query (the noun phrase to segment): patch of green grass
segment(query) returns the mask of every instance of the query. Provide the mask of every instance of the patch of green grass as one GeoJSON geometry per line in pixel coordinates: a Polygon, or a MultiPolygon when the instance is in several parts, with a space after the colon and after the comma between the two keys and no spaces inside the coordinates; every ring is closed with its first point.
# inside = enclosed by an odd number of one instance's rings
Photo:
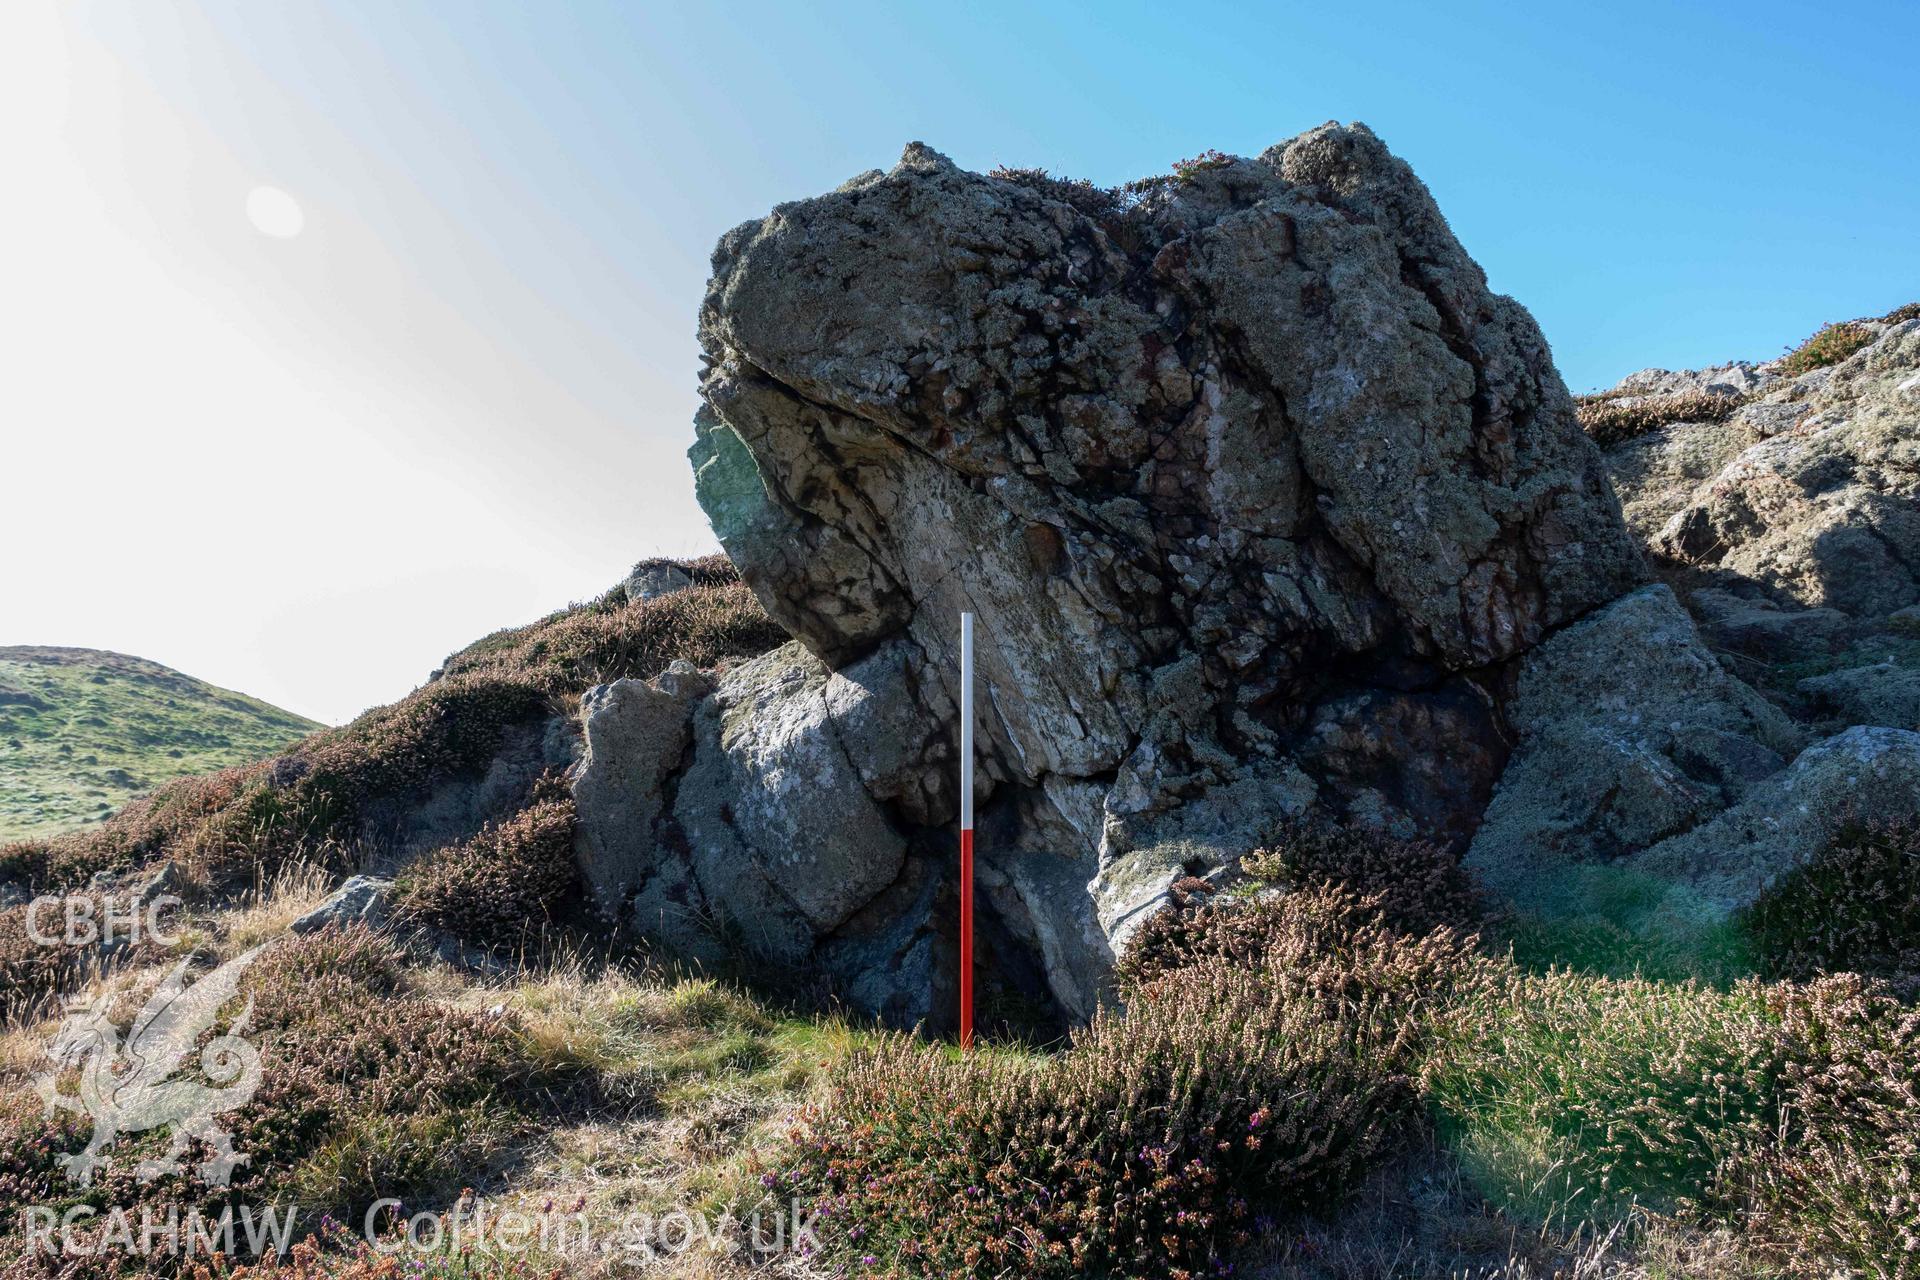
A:
{"type": "Polygon", "coordinates": [[[0,843],[48,835],[100,822],[119,807],[174,779],[223,769],[271,756],[323,726],[304,718],[147,661],[100,651],[38,647],[0,647],[0,843]]]}
{"type": "Polygon", "coordinates": [[[506,1005],[520,1014],[527,1025],[530,1050],[545,1076],[586,1080],[597,1105],[647,1114],[694,1110],[718,1094],[764,1097],[798,1090],[821,1068],[878,1034],[839,1019],[813,1017],[783,1009],[740,988],[705,977],[637,980],[610,974],[586,986],[568,978],[522,984],[512,991],[506,1005]]]}
{"type": "Polygon", "coordinates": [[[1540,975],[1513,973],[1468,995],[1444,1017],[1441,1044],[1427,1070],[1427,1083],[1444,1139],[1456,1149],[1488,1198],[1533,1217],[1622,1213],[1637,1204],[1664,1211],[1704,1204],[1719,1192],[1721,1170],[1736,1154],[1763,1141],[1777,1121],[1781,1051],[1761,986],[1749,983],[1725,992],[1701,985],[1593,977],[1560,971],[1540,975]]]}
{"type": "Polygon", "coordinates": [[[1554,913],[1519,913],[1492,922],[1486,932],[1489,947],[1509,953],[1518,967],[1535,974],[1558,968],[1596,976],[1633,977],[1672,981],[1698,980],[1723,985],[1755,973],[1756,960],[1744,929],[1736,920],[1702,924],[1662,909],[1672,905],[1676,887],[1662,879],[1622,865],[1587,864],[1550,871],[1556,888],[1539,896],[1561,905],[1554,913]]]}

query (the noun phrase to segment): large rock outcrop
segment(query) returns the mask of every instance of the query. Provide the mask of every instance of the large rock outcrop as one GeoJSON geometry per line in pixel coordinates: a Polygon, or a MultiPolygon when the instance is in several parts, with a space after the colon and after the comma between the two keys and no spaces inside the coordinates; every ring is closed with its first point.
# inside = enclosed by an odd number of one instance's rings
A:
{"type": "Polygon", "coordinates": [[[1781,711],[1734,677],[1700,644],[1694,624],[1667,587],[1655,584],[1638,590],[1550,638],[1522,660],[1507,711],[1518,745],[1466,859],[1479,878],[1523,910],[1545,914],[1579,913],[1588,907],[1584,867],[1609,867],[1652,845],[1692,830],[1743,799],[1796,755],[1805,736],[1781,711]]]}
{"type": "MultiPolygon", "coordinates": [[[[1007,936],[1038,957],[1063,1005],[1084,1011],[1116,946],[1178,876],[1220,866],[1302,809],[1465,840],[1509,753],[1502,717],[1507,667],[1546,637],[1640,584],[1644,567],[1535,325],[1518,304],[1491,293],[1413,173],[1363,127],[1325,126],[1252,159],[1208,159],[1126,202],[1040,179],[972,175],[916,143],[896,166],[738,228],[721,242],[700,326],[707,359],[694,459],[701,498],[725,547],[772,614],[836,673],[889,653],[917,724],[950,725],[959,612],[980,618],[983,879],[1007,936]]],[[[944,855],[934,832],[956,816],[951,790],[903,802],[866,782],[908,847],[902,867],[944,855]]]]}
{"type": "Polygon", "coordinates": [[[1125,197],[1028,173],[973,175],[915,143],[897,164],[738,228],[721,240],[701,318],[704,404],[692,453],[700,499],[742,576],[798,643],[728,671],[693,702],[662,688],[590,695],[581,842],[607,909],[658,932],[681,920],[791,964],[824,967],[857,1005],[938,1023],[951,1005],[958,615],[979,618],[980,896],[987,977],[1082,1017],[1100,1000],[1116,951],[1184,875],[1211,875],[1304,811],[1467,845],[1500,787],[1475,859],[1517,892],[1541,860],[1601,865],[1677,837],[1748,797],[1798,749],[1800,731],[1717,664],[1668,590],[1656,587],[1535,325],[1519,304],[1491,293],[1416,177],[1362,126],[1326,125],[1249,160],[1210,156],[1125,197]],[[624,705],[655,722],[604,738],[639,743],[631,763],[594,745],[594,720],[624,705]],[[593,775],[624,772],[661,796],[652,808],[593,775]]]}

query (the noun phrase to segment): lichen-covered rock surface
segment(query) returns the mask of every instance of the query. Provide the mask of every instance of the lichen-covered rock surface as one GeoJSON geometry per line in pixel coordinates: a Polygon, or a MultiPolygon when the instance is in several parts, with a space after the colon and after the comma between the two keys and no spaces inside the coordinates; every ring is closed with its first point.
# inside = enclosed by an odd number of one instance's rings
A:
{"type": "Polygon", "coordinates": [[[1525,911],[1552,915],[1584,909],[1581,867],[1605,866],[1692,829],[1737,803],[1796,756],[1806,736],[1784,713],[1726,671],[1698,639],[1694,624],[1667,587],[1657,584],[1640,589],[1555,635],[1522,660],[1507,712],[1519,743],[1468,854],[1467,865],[1482,881],[1525,911]]]}
{"type": "MultiPolygon", "coordinates": [[[[1792,763],[1784,769],[1750,747],[1703,754],[1697,706],[1674,714],[1663,685],[1630,663],[1612,662],[1616,712],[1597,735],[1560,715],[1532,733],[1544,742],[1588,735],[1590,766],[1576,775],[1565,751],[1561,805],[1541,807],[1517,778],[1550,748],[1521,749],[1475,842],[1471,862],[1519,897],[1571,912],[1599,904],[1631,930],[1706,941],[1798,866],[1818,857],[1832,833],[1848,819],[1900,819],[1920,810],[1920,776],[1913,767],[1920,721],[1920,308],[1909,306],[1883,317],[1828,327],[1824,365],[1807,369],[1805,356],[1684,373],[1649,370],[1588,401],[1589,406],[1678,405],[1688,411],[1607,449],[1605,460],[1632,527],[1719,659],[1718,666],[1766,695],[1775,711],[1761,716],[1747,699],[1745,739],[1792,763]],[[1577,795],[1593,801],[1593,815],[1578,816],[1577,795]]],[[[1556,636],[1527,666],[1599,624],[1588,622],[1556,636]]],[[[1723,673],[1683,681],[1681,689],[1706,690],[1726,682],[1723,673]]]]}
{"type": "MultiPolygon", "coordinates": [[[[693,454],[700,496],[726,549],[767,608],[828,670],[845,675],[884,653],[908,722],[938,732],[952,720],[960,611],[979,617],[982,875],[996,926],[1040,967],[1064,1008],[1087,1009],[1117,947],[1180,875],[1217,869],[1302,810],[1465,842],[1511,748],[1502,715],[1511,664],[1553,633],[1642,584],[1644,565],[1535,324],[1519,304],[1491,293],[1417,178],[1364,127],[1327,125],[1251,159],[1210,159],[1122,200],[1030,178],[973,175],[915,143],[895,166],[740,227],[721,241],[701,321],[704,409],[693,454]]],[[[950,860],[939,832],[956,817],[954,792],[854,769],[904,844],[901,880],[950,860]]],[[[870,890],[888,861],[863,857],[827,913],[801,909],[820,944],[831,944],[847,899],[870,890]]],[[[741,784],[761,771],[723,734],[741,784]]],[[[923,753],[914,766],[952,770],[952,759],[923,753]]]]}
{"type": "Polygon", "coordinates": [[[1857,348],[1833,363],[1789,376],[1792,358],[1766,363],[1690,374],[1648,370],[1600,397],[1613,404],[1637,402],[1647,389],[1710,387],[1735,407],[1709,422],[1675,420],[1606,450],[1605,461],[1634,531],[1711,642],[1737,671],[1808,725],[1830,733],[1858,724],[1915,729],[1920,685],[1920,308],[1909,306],[1881,318],[1847,322],[1857,348]]]}
{"type": "Polygon", "coordinates": [[[1717,574],[1785,606],[1837,609],[1857,618],[1879,618],[1920,601],[1920,351],[1919,317],[1885,327],[1872,343],[1837,365],[1812,371],[1775,389],[1742,411],[1745,447],[1704,480],[1655,535],[1653,547],[1662,555],[1717,574]]]}

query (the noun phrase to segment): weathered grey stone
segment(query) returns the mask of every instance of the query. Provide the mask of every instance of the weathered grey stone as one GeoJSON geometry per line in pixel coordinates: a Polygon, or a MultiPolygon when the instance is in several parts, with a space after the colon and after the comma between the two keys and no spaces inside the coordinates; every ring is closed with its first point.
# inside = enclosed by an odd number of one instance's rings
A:
{"type": "Polygon", "coordinates": [[[893,807],[906,822],[929,827],[952,822],[958,815],[958,767],[952,729],[957,714],[938,681],[919,686],[920,660],[909,642],[896,641],[830,675],[822,694],[833,729],[869,796],[893,807]]]}
{"type": "Polygon", "coordinates": [[[1109,992],[1117,942],[1101,926],[1096,899],[1089,891],[1097,859],[1056,849],[1016,850],[995,857],[990,864],[1005,876],[1004,903],[997,903],[999,917],[1031,946],[1042,967],[1050,992],[1066,1015],[1079,1021],[1090,1017],[1109,992]]]}
{"type": "Polygon", "coordinates": [[[1137,218],[1156,249],[1147,268],[1160,301],[1145,307],[1120,289],[1135,269],[1105,228],[1016,184],[963,173],[916,146],[885,179],[783,209],[723,240],[702,323],[710,361],[698,465],[761,479],[761,504],[742,481],[713,512],[723,541],[772,508],[803,545],[822,527],[839,531],[861,556],[760,560],[758,542],[734,558],[794,633],[831,659],[905,625],[930,655],[950,651],[953,613],[975,604],[1010,684],[1057,718],[1009,727],[1028,772],[1113,768],[1125,747],[1129,675],[1179,650],[1183,622],[1209,656],[1210,693],[1242,662],[1259,696],[1312,674],[1284,654],[1304,643],[1366,653],[1397,623],[1427,659],[1453,665],[1494,661],[1631,584],[1640,571],[1536,332],[1516,306],[1491,296],[1414,178],[1363,129],[1324,129],[1168,193],[1137,218]],[[877,603],[836,622],[853,574],[877,603]],[[1467,402],[1479,377],[1494,397],[1476,412],[1467,402]],[[1336,281],[1306,262],[1346,262],[1336,281]],[[1196,345],[1196,355],[1172,359],[1174,339],[1196,345]]]}
{"type": "Polygon", "coordinates": [[[377,928],[388,919],[393,887],[391,879],[355,874],[317,906],[294,921],[290,927],[295,934],[307,934],[330,926],[345,927],[355,923],[377,928]]]}
{"type": "Polygon", "coordinates": [[[979,881],[984,902],[1013,938],[1037,959],[1045,983],[1058,1007],[1072,1018],[1087,1018],[1110,991],[1116,944],[1100,926],[1093,885],[1100,870],[1106,788],[1102,782],[1074,781],[1054,776],[1040,788],[1004,793],[980,818],[979,881]]]}
{"type": "Polygon", "coordinates": [[[724,545],[770,613],[835,672],[815,709],[809,675],[745,700],[768,727],[748,733],[723,709],[720,754],[741,768],[701,783],[748,788],[730,823],[681,786],[692,856],[753,867],[811,932],[837,929],[894,859],[855,805],[854,890],[830,894],[759,855],[717,854],[741,829],[790,832],[799,799],[767,782],[832,756],[909,828],[950,821],[948,741],[960,611],[978,616],[983,799],[1007,806],[1011,844],[987,860],[1002,925],[1044,954],[1050,983],[1067,1008],[1090,1008],[1114,949],[1187,866],[1216,867],[1253,847],[1271,824],[1317,800],[1345,818],[1465,836],[1505,762],[1496,672],[1543,638],[1643,581],[1645,571],[1536,326],[1519,305],[1491,293],[1418,181],[1364,126],[1327,126],[1250,159],[1202,167],[1103,218],[1020,182],[965,173],[918,143],[895,166],[740,227],[721,240],[700,325],[707,358],[693,457],[698,493],[724,545]],[[836,681],[879,662],[904,700],[847,710],[836,681]]]}
{"type": "MultiPolygon", "coordinates": [[[[677,896],[668,891],[676,879],[684,879],[684,859],[677,850],[663,846],[659,824],[668,800],[668,781],[683,768],[691,739],[693,705],[713,687],[710,679],[681,661],[653,682],[625,679],[589,690],[581,699],[581,718],[584,752],[573,773],[572,792],[577,812],[576,855],[586,887],[603,915],[615,920],[629,920],[636,897],[650,888],[660,910],[675,900],[686,906],[685,885],[677,896]]],[[[634,922],[657,929],[658,919],[634,922]]]]}
{"type": "Polygon", "coordinates": [[[1784,875],[1818,852],[1841,823],[1863,814],[1881,818],[1906,817],[1920,810],[1920,733],[1860,725],[1808,748],[1788,767],[1753,789],[1741,803],[1693,830],[1667,840],[1628,861],[1627,869],[1651,882],[1669,886],[1647,912],[1650,926],[1682,936],[1696,936],[1712,929],[1755,901],[1784,875]]]}
{"type": "Polygon", "coordinates": [[[135,904],[142,907],[150,905],[165,897],[177,897],[186,887],[186,875],[177,863],[170,860],[145,875],[134,891],[132,897],[135,904]]]}
{"type": "Polygon", "coordinates": [[[839,995],[852,1007],[869,1010],[894,1027],[951,1027],[957,1006],[957,956],[954,941],[954,904],[934,866],[917,858],[904,866],[903,874],[819,945],[820,964],[839,981],[839,995]]]}
{"type": "Polygon", "coordinates": [[[377,869],[388,872],[424,852],[472,839],[487,823],[513,811],[537,779],[549,771],[566,769],[573,764],[581,742],[573,718],[556,716],[515,726],[504,735],[500,750],[480,776],[460,775],[443,779],[423,803],[406,798],[372,803],[363,811],[362,824],[369,844],[390,849],[390,858],[377,869]]]}
{"type": "Polygon", "coordinates": [[[1628,375],[1614,389],[1619,392],[1636,395],[1670,395],[1688,393],[1700,393],[1733,396],[1748,396],[1762,391],[1780,380],[1778,373],[1746,361],[1735,361],[1730,363],[1698,370],[1678,371],[1651,368],[1628,375]]]}
{"type": "Polygon", "coordinates": [[[1920,368],[1920,320],[1887,327],[1873,343],[1838,365],[1808,374],[1768,393],[1765,400],[1793,411],[1795,426],[1749,446],[1699,486],[1687,505],[1673,515],[1655,538],[1656,549],[1669,557],[1757,584],[1784,603],[1834,608],[1858,618],[1880,617],[1920,600],[1920,403],[1899,389],[1920,368]]]}
{"type": "MultiPolygon", "coordinates": [[[[714,699],[720,718],[719,746],[728,764],[729,826],[755,864],[801,912],[815,932],[830,932],[897,877],[904,860],[905,845],[867,791],[842,738],[828,693],[836,678],[805,648],[792,644],[740,666],[723,678],[714,699]]],[[[841,715],[858,715],[873,692],[842,677],[837,699],[841,715]]]]}
{"type": "Polygon", "coordinates": [[[1830,653],[1844,646],[1854,621],[1838,610],[1826,608],[1783,608],[1769,600],[1745,598],[1718,589],[1702,589],[1691,592],[1686,603],[1707,639],[1719,648],[1769,663],[1793,661],[1830,653]]]}
{"type": "Polygon", "coordinates": [[[1651,543],[1668,521],[1692,500],[1700,485],[1718,473],[1754,440],[1743,426],[1732,422],[1674,423],[1628,440],[1606,451],[1607,467],[1628,527],[1642,542],[1651,543]]]}
{"type": "Polygon", "coordinates": [[[1227,866],[1256,847],[1265,834],[1306,811],[1318,794],[1314,782],[1291,763],[1281,763],[1261,772],[1250,769],[1181,805],[1135,808],[1150,793],[1138,780],[1149,771],[1132,759],[1119,784],[1108,794],[1098,873],[1089,887],[1097,919],[1117,956],[1138,926],[1169,903],[1171,885],[1188,875],[1201,876],[1227,866]]]}
{"type": "Polygon", "coordinates": [[[1506,715],[1520,741],[1470,848],[1466,863],[1489,885],[1525,909],[1552,912],[1567,908],[1569,868],[1616,860],[1701,823],[1734,803],[1796,753],[1803,736],[1784,714],[1724,670],[1700,642],[1693,624],[1667,587],[1642,588],[1553,637],[1525,659],[1506,715]]]}
{"type": "Polygon", "coordinates": [[[1848,725],[1868,725],[1910,730],[1920,729],[1920,672],[1889,661],[1865,667],[1852,668],[1798,681],[1798,689],[1809,701],[1812,715],[1836,719],[1848,725]]]}
{"type": "Polygon", "coordinates": [[[692,580],[686,572],[673,563],[655,559],[637,563],[622,584],[626,599],[631,603],[639,603],[655,599],[686,589],[692,585],[692,580]]]}
{"type": "MultiPolygon", "coordinates": [[[[729,670],[695,715],[693,761],[679,782],[673,811],[687,876],[702,905],[704,928],[735,932],[754,950],[789,961],[808,959],[818,941],[826,939],[902,875],[907,843],[866,788],[861,769],[849,754],[841,726],[846,721],[868,726],[899,723],[890,701],[905,696],[899,683],[860,685],[854,670],[833,674],[802,646],[791,644],[729,670]]],[[[886,789],[886,748],[868,742],[864,756],[877,787],[886,789]]],[[[893,669],[879,662],[865,672],[870,679],[893,669]]]]}

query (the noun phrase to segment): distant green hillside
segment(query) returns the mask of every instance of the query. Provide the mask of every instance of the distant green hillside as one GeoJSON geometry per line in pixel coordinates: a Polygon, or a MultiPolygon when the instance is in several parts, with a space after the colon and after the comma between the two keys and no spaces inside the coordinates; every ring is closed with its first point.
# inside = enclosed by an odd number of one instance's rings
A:
{"type": "Polygon", "coordinates": [[[0,843],[58,832],[95,821],[172,778],[215,770],[270,755],[323,726],[257,700],[203,682],[152,662],[105,651],[34,646],[0,646],[0,843]]]}

